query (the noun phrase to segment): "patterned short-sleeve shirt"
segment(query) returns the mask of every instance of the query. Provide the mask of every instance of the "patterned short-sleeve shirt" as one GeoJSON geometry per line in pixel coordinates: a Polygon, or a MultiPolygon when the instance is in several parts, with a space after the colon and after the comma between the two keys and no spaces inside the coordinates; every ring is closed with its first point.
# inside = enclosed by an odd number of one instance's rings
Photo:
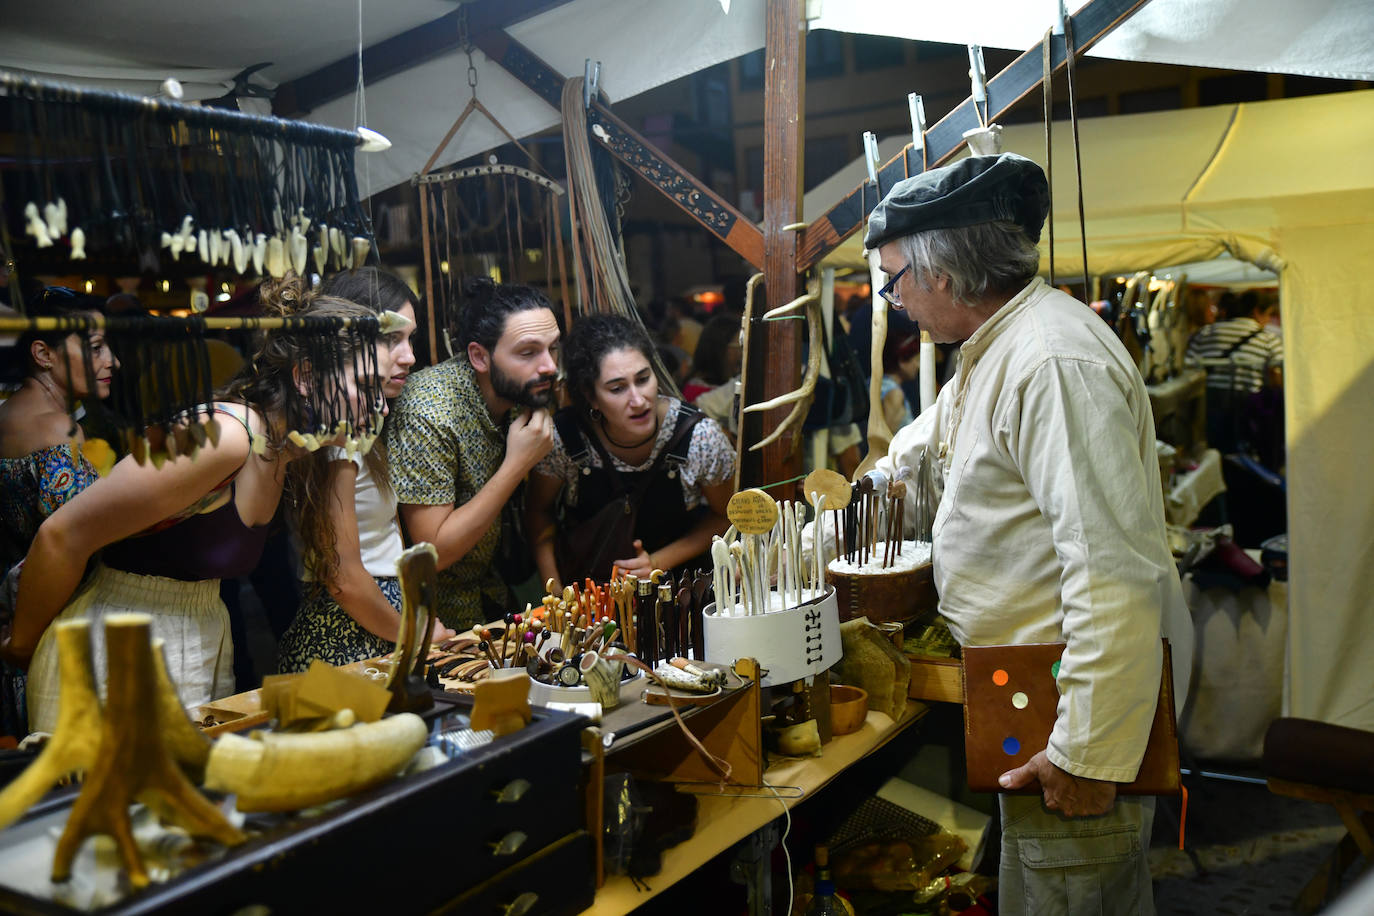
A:
{"type": "MultiPolygon", "coordinates": [[[[705,502],[702,487],[734,481],[735,457],[733,446],[717,422],[704,416],[692,429],[686,465],[682,468],[679,477],[683,489],[684,505],[690,511],[705,502]]],[[[534,468],[537,473],[562,480],[566,487],[565,496],[570,505],[577,505],[577,488],[581,474],[578,466],[569,455],[568,450],[555,426],[552,451],[534,468]]],[[[631,466],[612,455],[616,470],[627,473],[648,470],[672,438],[677,425],[681,404],[677,399],[669,398],[669,405],[662,422],[653,448],[643,465],[631,466]]],[[[586,460],[591,467],[602,467],[602,462],[598,450],[589,448],[586,460]]]]}
{"type": "MultiPolygon", "coordinates": [[[[505,434],[491,416],[479,389],[475,372],[463,355],[417,372],[405,385],[387,425],[391,485],[400,504],[425,505],[462,505],[471,500],[498,470],[505,456],[505,434]]],[[[482,593],[504,607],[509,601],[508,590],[492,566],[500,540],[501,526],[498,519],[466,555],[438,574],[438,613],[447,626],[464,629],[483,621],[482,593]]]]}

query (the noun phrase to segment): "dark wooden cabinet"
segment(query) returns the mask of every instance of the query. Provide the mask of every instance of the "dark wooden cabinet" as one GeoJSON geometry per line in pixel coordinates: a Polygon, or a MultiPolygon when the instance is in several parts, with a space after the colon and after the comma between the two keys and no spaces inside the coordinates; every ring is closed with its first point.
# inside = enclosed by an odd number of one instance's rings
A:
{"type": "MultiPolygon", "coordinates": [[[[581,716],[537,710],[535,719],[523,730],[357,796],[315,815],[249,820],[256,833],[247,843],[94,912],[101,914],[169,913],[230,914],[256,904],[275,914],[302,912],[349,912],[421,913],[448,907],[450,912],[500,913],[522,894],[527,895],[519,912],[530,914],[577,912],[589,905],[595,890],[594,849],[586,828],[583,802],[581,732],[586,720],[581,716]],[[482,901],[484,908],[455,908],[460,900],[482,901]]],[[[67,906],[0,886],[0,912],[53,914],[77,912],[67,906]]],[[[43,802],[29,817],[30,827],[61,825],[73,794],[43,802]]],[[[0,835],[0,857],[25,832],[22,823],[0,835]]],[[[439,715],[466,714],[466,705],[441,702],[439,715]]]]}

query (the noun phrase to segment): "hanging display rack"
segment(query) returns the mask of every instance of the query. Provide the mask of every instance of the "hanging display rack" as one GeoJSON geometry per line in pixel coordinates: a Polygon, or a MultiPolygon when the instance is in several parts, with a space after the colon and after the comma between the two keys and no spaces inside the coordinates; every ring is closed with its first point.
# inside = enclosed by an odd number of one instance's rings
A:
{"type": "Polygon", "coordinates": [[[375,246],[369,220],[360,204],[354,150],[377,151],[391,146],[384,136],[364,128],[352,130],[49,81],[0,70],[0,103],[12,108],[17,169],[6,178],[6,240],[30,237],[36,249],[64,246],[73,260],[85,260],[88,251],[136,258],[144,269],[158,269],[160,256],[197,257],[211,267],[231,267],[241,275],[282,277],[289,268],[300,274],[362,265],[375,246]]]}

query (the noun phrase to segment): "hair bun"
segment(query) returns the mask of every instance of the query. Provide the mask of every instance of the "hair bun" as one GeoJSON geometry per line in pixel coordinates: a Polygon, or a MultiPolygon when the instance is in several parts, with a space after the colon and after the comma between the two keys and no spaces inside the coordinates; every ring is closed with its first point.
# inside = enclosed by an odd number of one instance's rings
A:
{"type": "Polygon", "coordinates": [[[281,279],[265,279],[259,287],[259,301],[263,312],[270,317],[292,317],[304,311],[315,296],[305,280],[293,271],[287,271],[281,279]]]}

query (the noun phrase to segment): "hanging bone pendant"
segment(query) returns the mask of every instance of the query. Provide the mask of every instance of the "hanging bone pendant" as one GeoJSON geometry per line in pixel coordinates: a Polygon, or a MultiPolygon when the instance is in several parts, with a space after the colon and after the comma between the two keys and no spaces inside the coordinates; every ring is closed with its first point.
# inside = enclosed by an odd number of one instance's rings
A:
{"type": "Polygon", "coordinates": [[[84,231],[78,226],[72,230],[71,237],[71,258],[75,260],[81,260],[86,258],[85,246],[86,238],[84,231]]]}
{"type": "Polygon", "coordinates": [[[327,266],[330,253],[328,227],[322,223],[317,228],[317,244],[312,248],[312,252],[318,273],[324,274],[327,266]]]}
{"type": "Polygon", "coordinates": [[[52,247],[53,243],[47,225],[41,217],[36,203],[30,202],[24,207],[24,214],[26,221],[26,234],[34,236],[38,248],[52,247]]]}
{"type": "Polygon", "coordinates": [[[275,279],[279,279],[284,276],[286,269],[286,256],[283,241],[279,236],[274,236],[267,241],[266,265],[267,272],[275,279]]]}
{"type": "MultiPolygon", "coordinates": [[[[182,224],[176,235],[180,240],[180,251],[194,255],[196,248],[196,239],[193,226],[193,218],[187,214],[183,219],[182,224]]],[[[176,241],[174,241],[172,247],[174,258],[179,260],[179,253],[176,241]]]]}
{"type": "Polygon", "coordinates": [[[243,241],[235,229],[230,229],[225,233],[234,268],[240,275],[245,272],[249,262],[249,253],[246,249],[243,241]]]}
{"type": "Polygon", "coordinates": [[[267,246],[265,233],[257,233],[256,240],[253,244],[252,249],[252,261],[254,268],[254,272],[256,276],[262,276],[264,272],[265,255],[267,246]]]}
{"type": "Polygon", "coordinates": [[[329,244],[335,258],[335,262],[337,266],[342,267],[345,259],[344,240],[344,235],[342,231],[336,227],[329,227],[329,244]]]}
{"type": "Polygon", "coordinates": [[[351,241],[352,253],[352,262],[351,266],[355,268],[364,266],[370,251],[370,243],[368,239],[358,236],[354,236],[351,241]]]}
{"type": "Polygon", "coordinates": [[[299,227],[293,227],[289,239],[291,265],[298,276],[305,276],[309,261],[308,241],[299,227]]]}
{"type": "Polygon", "coordinates": [[[59,207],[58,203],[50,202],[43,207],[43,216],[50,238],[56,239],[66,234],[65,215],[59,207]]]}

